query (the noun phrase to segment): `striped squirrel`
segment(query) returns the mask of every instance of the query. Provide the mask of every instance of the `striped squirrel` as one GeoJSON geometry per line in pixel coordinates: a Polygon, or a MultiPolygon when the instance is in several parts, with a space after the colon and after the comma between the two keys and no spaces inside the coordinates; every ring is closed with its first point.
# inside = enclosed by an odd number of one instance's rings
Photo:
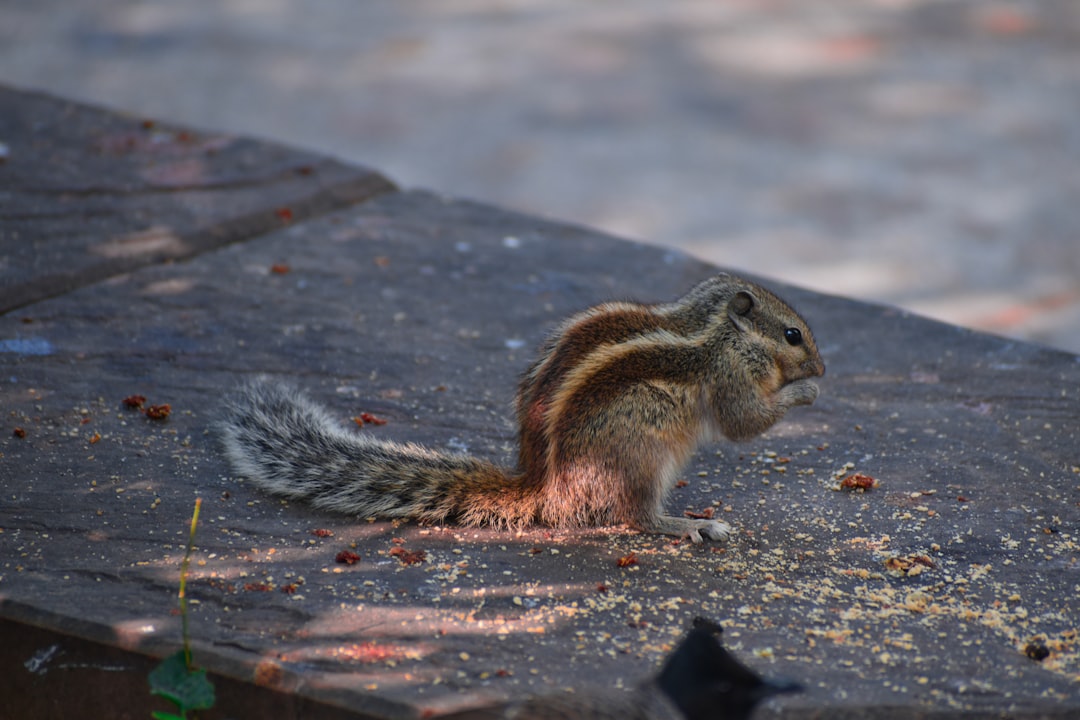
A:
{"type": "Polygon", "coordinates": [[[732,528],[717,520],[674,517],[663,513],[664,500],[698,445],[722,436],[739,441],[763,433],[794,406],[812,404],[819,392],[812,379],[825,373],[811,330],[797,313],[770,291],[733,275],[719,274],[697,285],[682,298],[669,304],[604,303],[569,317],[551,335],[521,381],[516,398],[519,453],[517,468],[502,468],[484,459],[383,440],[343,428],[321,407],[290,386],[263,381],[252,382],[232,399],[220,428],[225,454],[235,472],[273,494],[307,501],[317,508],[364,516],[514,527],[535,523],[562,528],[624,524],[643,531],[701,540],[703,536],[722,541],[732,528]]]}

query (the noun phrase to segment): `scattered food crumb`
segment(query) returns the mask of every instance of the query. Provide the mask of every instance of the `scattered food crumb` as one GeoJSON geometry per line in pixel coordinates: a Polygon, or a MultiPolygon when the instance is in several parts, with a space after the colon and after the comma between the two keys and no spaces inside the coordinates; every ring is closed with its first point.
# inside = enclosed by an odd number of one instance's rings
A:
{"type": "Polygon", "coordinates": [[[844,478],[840,483],[838,489],[844,490],[861,491],[866,491],[878,486],[878,481],[874,478],[862,473],[854,473],[844,478]]]}
{"type": "Polygon", "coordinates": [[[153,405],[146,408],[145,413],[148,418],[154,420],[163,420],[168,418],[171,413],[171,405],[166,403],[165,404],[153,405]]]}

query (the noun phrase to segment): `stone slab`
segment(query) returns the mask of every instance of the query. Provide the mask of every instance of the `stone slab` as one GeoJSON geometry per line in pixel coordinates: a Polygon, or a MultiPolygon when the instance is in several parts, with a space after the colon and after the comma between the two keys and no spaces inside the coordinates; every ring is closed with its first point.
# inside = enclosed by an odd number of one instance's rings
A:
{"type": "Polygon", "coordinates": [[[1080,711],[1080,557],[1075,540],[1080,514],[1080,360],[1074,356],[959,329],[881,307],[780,287],[814,327],[828,367],[821,398],[751,444],[708,447],[695,458],[670,503],[675,512],[716,506],[740,531],[730,544],[695,546],[614,529],[563,533],[537,528],[519,534],[341,518],[268,497],[230,477],[216,446],[213,425],[223,394],[252,374],[265,373],[302,386],[345,422],[367,411],[388,422],[356,430],[510,460],[513,440],[510,405],[514,384],[545,333],[563,316],[594,302],[616,298],[668,300],[716,269],[687,257],[568,226],[424,193],[394,193],[177,264],[149,266],[0,317],[0,401],[6,425],[0,433],[0,617],[160,656],[179,642],[174,592],[194,498],[205,499],[190,590],[196,661],[223,676],[253,681],[372,717],[415,717],[468,709],[536,693],[628,684],[653,672],[695,615],[723,622],[728,647],[764,674],[798,679],[809,691],[762,708],[761,717],[1069,717],[1080,711]],[[168,420],[154,422],[121,402],[133,393],[173,407],[168,420]],[[880,483],[866,494],[836,491],[839,476],[869,474],[880,483]],[[423,562],[403,565],[395,548],[424,552],[423,562]],[[353,566],[335,562],[343,549],[361,556],[353,566]],[[1040,663],[1024,653],[1044,646],[1049,653],[1040,663]]]}
{"type": "Polygon", "coordinates": [[[395,189],[387,179],[365,168],[347,165],[326,157],[252,139],[190,129],[151,119],[125,116],[38,93],[0,85],[0,313],[145,265],[190,257],[208,249],[256,235],[395,189]]]}

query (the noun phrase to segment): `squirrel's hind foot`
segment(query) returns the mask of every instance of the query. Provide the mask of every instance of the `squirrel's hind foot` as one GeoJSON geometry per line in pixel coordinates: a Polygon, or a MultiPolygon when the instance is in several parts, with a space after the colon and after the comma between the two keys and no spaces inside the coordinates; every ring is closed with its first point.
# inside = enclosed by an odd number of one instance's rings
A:
{"type": "Polygon", "coordinates": [[[720,541],[727,540],[733,532],[733,528],[728,524],[717,520],[684,518],[662,515],[653,519],[644,529],[648,531],[681,538],[688,537],[693,543],[698,544],[702,543],[704,538],[720,541]]]}

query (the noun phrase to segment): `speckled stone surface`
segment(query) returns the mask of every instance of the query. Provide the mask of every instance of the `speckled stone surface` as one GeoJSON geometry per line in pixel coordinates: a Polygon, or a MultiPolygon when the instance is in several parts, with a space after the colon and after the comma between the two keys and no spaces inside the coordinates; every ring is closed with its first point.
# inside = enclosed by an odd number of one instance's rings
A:
{"type": "Polygon", "coordinates": [[[371,171],[317,155],[251,139],[184,128],[150,119],[110,113],[43,94],[0,86],[0,313],[147,265],[184,258],[395,189],[390,182],[371,171]]]}

